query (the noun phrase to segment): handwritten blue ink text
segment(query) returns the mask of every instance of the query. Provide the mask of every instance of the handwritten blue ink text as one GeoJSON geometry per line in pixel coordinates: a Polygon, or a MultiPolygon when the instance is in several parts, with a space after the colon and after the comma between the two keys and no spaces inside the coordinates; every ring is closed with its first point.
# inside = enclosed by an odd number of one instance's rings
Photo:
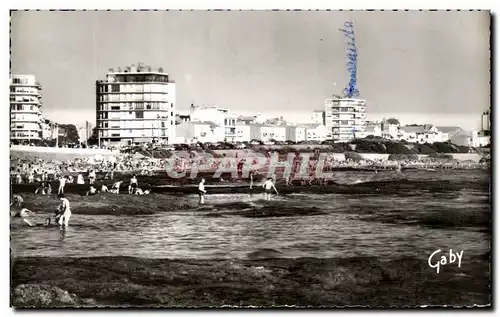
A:
{"type": "Polygon", "coordinates": [[[346,21],[344,24],[344,28],[338,30],[344,33],[345,37],[346,37],[348,46],[347,51],[347,60],[348,58],[347,66],[347,70],[350,74],[350,78],[348,86],[342,91],[346,98],[350,98],[359,96],[359,91],[357,88],[357,59],[358,53],[357,48],[355,43],[354,24],[350,21],[346,21]]]}

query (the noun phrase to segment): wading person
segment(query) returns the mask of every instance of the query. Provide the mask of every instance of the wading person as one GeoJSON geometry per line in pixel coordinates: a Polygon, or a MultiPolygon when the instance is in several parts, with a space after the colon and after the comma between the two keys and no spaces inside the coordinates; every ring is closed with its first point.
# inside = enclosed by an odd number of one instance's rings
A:
{"type": "Polygon", "coordinates": [[[204,197],[206,193],[205,187],[204,186],[205,180],[203,177],[200,182],[198,187],[199,203],[200,205],[204,204],[204,197]]]}
{"type": "Polygon", "coordinates": [[[279,194],[272,180],[272,178],[268,178],[262,185],[262,186],[264,189],[265,200],[269,200],[271,199],[271,195],[273,188],[276,193],[276,195],[280,195],[279,194]]]}
{"type": "Polygon", "coordinates": [[[253,181],[254,171],[250,171],[250,176],[249,174],[250,178],[250,189],[254,188],[253,187],[253,181]]]}
{"type": "Polygon", "coordinates": [[[61,203],[58,209],[59,211],[59,217],[58,222],[61,227],[64,225],[66,227],[68,226],[71,215],[70,204],[69,199],[65,198],[64,194],[62,194],[58,196],[61,202],[61,203]]]}
{"type": "Polygon", "coordinates": [[[136,190],[138,187],[138,183],[135,173],[132,178],[130,180],[129,190],[129,194],[135,194],[136,190]]]}

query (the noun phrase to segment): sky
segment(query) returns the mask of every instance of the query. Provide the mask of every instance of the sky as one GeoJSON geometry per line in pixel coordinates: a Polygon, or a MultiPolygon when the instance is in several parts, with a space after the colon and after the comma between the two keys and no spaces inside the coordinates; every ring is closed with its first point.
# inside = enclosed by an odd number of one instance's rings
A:
{"type": "Polygon", "coordinates": [[[154,68],[162,67],[176,83],[177,113],[188,113],[191,102],[230,108],[233,113],[281,116],[295,122],[306,121],[315,109],[324,109],[324,99],[340,93],[350,81],[347,66],[347,41],[340,29],[346,21],[353,21],[358,54],[357,69],[357,85],[361,99],[367,100],[367,119],[377,120],[387,117],[397,117],[403,125],[413,123],[458,126],[468,130],[480,130],[481,113],[490,107],[489,12],[454,11],[423,12],[313,11],[221,11],[151,11],[147,12],[119,11],[80,11],[76,12],[46,11],[22,11],[11,14],[11,74],[34,74],[43,87],[43,112],[46,117],[60,123],[83,125],[87,119],[95,126],[95,80],[104,79],[109,68],[122,67],[141,62],[154,68]]]}

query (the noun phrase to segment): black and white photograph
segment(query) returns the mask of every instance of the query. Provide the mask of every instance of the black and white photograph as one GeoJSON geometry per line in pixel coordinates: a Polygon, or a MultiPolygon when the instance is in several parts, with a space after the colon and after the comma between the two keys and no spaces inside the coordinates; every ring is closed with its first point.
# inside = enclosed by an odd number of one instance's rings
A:
{"type": "Polygon", "coordinates": [[[493,14],[488,10],[205,10],[138,10],[9,10],[10,36],[9,92],[10,307],[17,309],[65,308],[422,308],[445,307],[492,308],[492,88],[491,61],[493,14]]]}

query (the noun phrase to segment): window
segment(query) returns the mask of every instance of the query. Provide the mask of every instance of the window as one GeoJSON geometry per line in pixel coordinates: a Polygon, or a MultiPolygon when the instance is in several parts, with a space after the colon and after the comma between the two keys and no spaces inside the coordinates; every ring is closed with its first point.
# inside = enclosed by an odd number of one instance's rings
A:
{"type": "Polygon", "coordinates": [[[105,128],[108,128],[108,122],[105,122],[104,125],[105,128]]]}
{"type": "Polygon", "coordinates": [[[118,84],[113,84],[112,86],[111,84],[112,90],[112,92],[120,92],[120,85],[118,84]]]}
{"type": "Polygon", "coordinates": [[[120,110],[120,106],[111,106],[111,110],[120,110]]]}
{"type": "Polygon", "coordinates": [[[129,111],[130,116],[132,113],[132,111],[129,111]]]}
{"type": "Polygon", "coordinates": [[[144,118],[144,114],[143,111],[136,111],[136,118],[144,118]]]}
{"type": "Polygon", "coordinates": [[[151,105],[147,104],[149,105],[146,105],[146,109],[149,110],[151,110],[151,105]]]}

